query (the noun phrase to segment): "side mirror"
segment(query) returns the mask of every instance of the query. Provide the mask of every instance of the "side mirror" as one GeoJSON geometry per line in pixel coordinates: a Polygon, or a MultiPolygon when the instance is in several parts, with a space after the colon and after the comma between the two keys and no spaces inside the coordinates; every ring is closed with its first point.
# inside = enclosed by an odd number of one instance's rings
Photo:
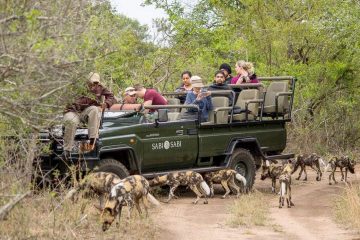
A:
{"type": "Polygon", "coordinates": [[[168,120],[168,110],[166,109],[158,109],[158,122],[167,122],[168,120]]]}

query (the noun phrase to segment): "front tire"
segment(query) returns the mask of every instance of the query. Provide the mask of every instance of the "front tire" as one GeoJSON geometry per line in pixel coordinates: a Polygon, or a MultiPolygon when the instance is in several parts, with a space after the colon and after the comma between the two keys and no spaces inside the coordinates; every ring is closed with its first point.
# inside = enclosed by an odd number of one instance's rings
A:
{"type": "Polygon", "coordinates": [[[120,177],[121,179],[125,178],[130,175],[129,171],[127,169],[123,164],[118,161],[114,159],[108,158],[109,159],[105,159],[101,160],[99,165],[96,171],[99,172],[108,172],[113,173],[120,177]]]}
{"type": "Polygon", "coordinates": [[[233,169],[246,178],[247,184],[246,189],[251,190],[255,181],[256,170],[256,166],[254,158],[250,152],[248,150],[240,148],[240,149],[235,150],[232,155],[231,160],[229,167],[233,169]]]}

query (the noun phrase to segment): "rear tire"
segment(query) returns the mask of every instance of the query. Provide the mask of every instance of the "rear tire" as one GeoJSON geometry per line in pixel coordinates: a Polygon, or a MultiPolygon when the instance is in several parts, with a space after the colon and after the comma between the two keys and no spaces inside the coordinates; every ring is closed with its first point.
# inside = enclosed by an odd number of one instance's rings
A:
{"type": "Polygon", "coordinates": [[[254,158],[248,150],[240,148],[234,151],[232,155],[231,160],[229,167],[233,169],[246,178],[247,184],[246,189],[251,190],[253,186],[255,179],[256,171],[256,167],[254,158]]]}
{"type": "Polygon", "coordinates": [[[120,177],[122,179],[130,175],[129,171],[127,169],[123,164],[118,161],[114,159],[108,158],[109,159],[104,159],[100,161],[100,165],[99,163],[97,170],[96,168],[96,172],[108,172],[113,173],[120,177]]]}

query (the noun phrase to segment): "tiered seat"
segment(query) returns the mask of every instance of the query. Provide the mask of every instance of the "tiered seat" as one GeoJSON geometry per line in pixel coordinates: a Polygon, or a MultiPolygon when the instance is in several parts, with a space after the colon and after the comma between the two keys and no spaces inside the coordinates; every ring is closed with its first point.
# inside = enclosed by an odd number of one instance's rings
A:
{"type": "Polygon", "coordinates": [[[254,120],[258,117],[259,105],[259,104],[263,102],[263,100],[259,98],[259,90],[257,89],[246,89],[241,91],[234,107],[233,114],[233,120],[235,121],[254,120]]]}
{"type": "Polygon", "coordinates": [[[279,116],[284,116],[288,112],[289,108],[289,98],[292,94],[292,92],[288,90],[288,82],[280,81],[282,82],[271,82],[269,86],[268,86],[264,97],[264,101],[263,112],[264,116],[270,116],[274,118],[276,118],[279,116]]]}

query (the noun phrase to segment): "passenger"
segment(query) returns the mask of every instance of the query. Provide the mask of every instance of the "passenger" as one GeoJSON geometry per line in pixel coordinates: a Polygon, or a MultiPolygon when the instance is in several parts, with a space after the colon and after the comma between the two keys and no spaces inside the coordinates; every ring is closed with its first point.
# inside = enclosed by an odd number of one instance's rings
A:
{"type": "Polygon", "coordinates": [[[192,77],[192,73],[189,71],[184,71],[181,75],[182,82],[181,86],[180,86],[174,91],[179,93],[183,93],[185,94],[177,97],[180,101],[180,102],[182,105],[185,101],[187,92],[191,91],[192,89],[192,87],[190,79],[192,77]]]}
{"type": "MultiPolygon", "coordinates": [[[[225,83],[225,72],[220,70],[215,73],[214,82],[214,84],[210,85],[208,89],[209,91],[226,90],[232,90],[232,88],[225,83]]],[[[229,106],[232,106],[233,100],[233,94],[228,94],[225,96],[228,96],[229,100],[229,106]]]]}
{"type": "Polygon", "coordinates": [[[131,87],[127,87],[125,90],[125,95],[122,102],[124,104],[135,104],[137,103],[137,99],[135,93],[134,95],[135,91],[135,88],[131,87]]]}
{"type": "MultiPolygon", "coordinates": [[[[201,122],[205,122],[208,121],[209,113],[213,108],[213,106],[211,98],[211,92],[207,91],[203,91],[201,90],[205,90],[204,85],[201,78],[198,76],[194,76],[192,77],[191,78],[191,83],[193,87],[193,90],[187,93],[186,98],[185,104],[194,104],[199,106],[200,114],[200,118],[201,122]]],[[[197,109],[187,109],[187,110],[183,116],[183,118],[186,118],[195,119],[197,115],[197,109]]]]}
{"type": "Polygon", "coordinates": [[[223,71],[225,75],[225,82],[226,84],[230,84],[232,79],[232,77],[231,73],[232,73],[230,65],[226,63],[224,63],[220,65],[219,70],[223,71]]]}
{"type": "Polygon", "coordinates": [[[252,63],[250,62],[246,62],[242,60],[241,60],[237,62],[235,66],[235,69],[238,75],[231,80],[231,84],[253,83],[259,83],[259,79],[258,81],[256,74],[254,72],[254,67],[252,63]]]}
{"type": "MultiPolygon", "coordinates": [[[[136,84],[134,87],[134,91],[129,92],[129,96],[136,96],[136,97],[144,99],[143,105],[145,106],[158,105],[167,105],[167,100],[159,93],[154,89],[147,89],[143,87],[144,86],[140,84],[136,84]]],[[[152,113],[156,111],[152,109],[149,110],[144,110],[144,114],[148,113],[148,112],[152,113]]]]}
{"type": "Polygon", "coordinates": [[[87,84],[88,90],[91,96],[82,96],[76,99],[74,103],[67,105],[63,119],[65,128],[64,135],[64,148],[63,157],[67,160],[69,159],[71,151],[73,147],[74,139],[77,127],[80,122],[87,122],[88,126],[88,133],[90,141],[83,146],[84,151],[89,151],[93,150],[96,142],[96,138],[98,138],[99,122],[100,124],[99,113],[99,107],[103,110],[106,108],[110,108],[116,101],[113,94],[106,88],[100,84],[100,75],[97,73],[93,73],[91,72],[87,79],[87,84]],[[105,101],[101,104],[101,98],[103,96],[105,97],[105,101]]]}

